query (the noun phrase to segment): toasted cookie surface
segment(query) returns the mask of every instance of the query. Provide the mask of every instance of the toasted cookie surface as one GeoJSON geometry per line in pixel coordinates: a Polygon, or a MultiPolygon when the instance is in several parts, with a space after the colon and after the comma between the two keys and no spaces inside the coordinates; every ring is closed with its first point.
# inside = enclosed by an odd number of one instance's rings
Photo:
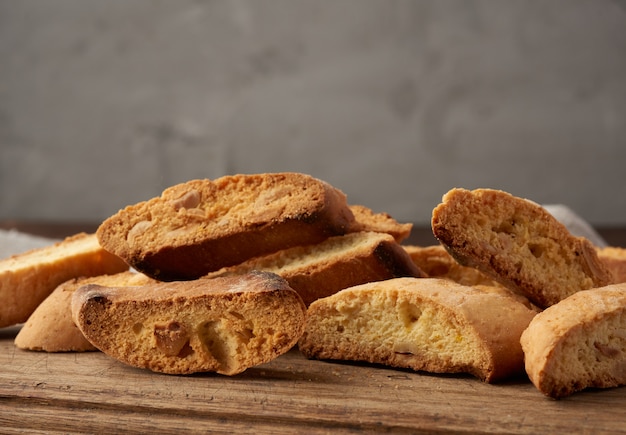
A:
{"type": "Polygon", "coordinates": [[[607,268],[611,272],[612,278],[612,283],[622,283],[626,282],[626,248],[611,246],[605,246],[607,247],[597,248],[597,251],[599,259],[607,268]]]}
{"type": "Polygon", "coordinates": [[[287,351],[296,343],[303,329],[306,309],[300,297],[283,279],[274,274],[262,272],[252,272],[246,275],[177,282],[166,282],[131,288],[116,288],[88,285],[75,290],[72,300],[72,318],[87,339],[100,350],[122,362],[132,366],[170,374],[187,374],[197,372],[215,372],[227,375],[237,374],[252,366],[267,362],[287,351]]]}
{"type": "Polygon", "coordinates": [[[525,365],[529,378],[538,389],[546,395],[555,398],[562,398],[589,387],[602,388],[614,387],[626,384],[626,284],[621,283],[579,292],[548,308],[536,316],[522,335],[521,342],[525,355],[525,365]]]}
{"type": "Polygon", "coordinates": [[[572,236],[564,226],[538,204],[502,191],[489,189],[453,189],[444,195],[443,202],[434,209],[432,215],[432,228],[435,236],[461,264],[475,267],[515,291],[523,294],[543,309],[578,291],[609,284],[612,280],[611,273],[598,258],[595,247],[586,239],[572,236]]]}
{"type": "Polygon", "coordinates": [[[0,261],[0,328],[25,322],[43,300],[54,291],[57,286],[70,279],[83,276],[94,276],[121,272],[128,269],[128,265],[121,259],[103,249],[99,244],[95,234],[80,233],[65,239],[52,245],[32,250],[0,261]]]}
{"type": "Polygon", "coordinates": [[[145,285],[155,281],[142,274],[130,271],[126,271],[117,274],[78,278],[72,279],[61,284],[42,302],[23,325],[15,338],[15,344],[18,348],[39,351],[51,352],[92,351],[96,349],[83,335],[72,320],[71,309],[71,299],[74,291],[81,286],[89,284],[96,284],[106,286],[136,286],[145,285]]]}
{"type": "Polygon", "coordinates": [[[403,241],[409,237],[413,227],[412,223],[400,223],[387,213],[382,212],[377,213],[365,206],[361,205],[350,205],[350,208],[355,218],[354,222],[350,225],[350,232],[362,232],[366,231],[373,232],[386,233],[392,236],[399,243],[403,241]]]}
{"type": "Polygon", "coordinates": [[[342,289],[356,285],[398,277],[420,277],[425,276],[413,262],[410,257],[391,235],[386,233],[366,232],[357,232],[331,237],[318,244],[294,247],[263,256],[255,258],[235,266],[229,267],[208,275],[209,277],[244,273],[253,270],[262,270],[275,273],[286,279],[292,288],[299,293],[306,305],[318,299],[333,294],[342,289]]]}
{"type": "Polygon", "coordinates": [[[425,278],[398,278],[352,287],[315,302],[309,308],[305,331],[299,342],[299,349],[310,358],[367,362],[436,373],[469,373],[487,382],[493,382],[523,373],[523,357],[519,337],[536,312],[501,289],[490,290],[464,286],[447,279],[425,278]]]}
{"type": "Polygon", "coordinates": [[[485,285],[498,286],[500,284],[489,276],[472,267],[462,265],[457,262],[442,245],[421,246],[411,245],[402,245],[410,256],[412,260],[428,277],[435,278],[447,278],[464,285],[485,285]]]}
{"type": "Polygon", "coordinates": [[[240,263],[250,258],[294,246],[319,242],[330,236],[346,233],[354,218],[343,193],[327,183],[304,174],[294,173],[273,173],[269,174],[232,175],[212,180],[193,180],[170,187],[160,196],[125,208],[103,222],[97,230],[97,235],[103,247],[121,257],[136,269],[159,280],[173,280],[194,279],[221,268],[240,263]]]}

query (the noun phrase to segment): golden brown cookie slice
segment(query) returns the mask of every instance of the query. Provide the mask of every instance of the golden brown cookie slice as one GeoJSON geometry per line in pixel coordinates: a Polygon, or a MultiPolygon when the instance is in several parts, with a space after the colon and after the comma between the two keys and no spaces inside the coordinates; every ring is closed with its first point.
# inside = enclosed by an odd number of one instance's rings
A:
{"type": "Polygon", "coordinates": [[[362,232],[366,231],[384,233],[389,234],[399,243],[409,237],[413,227],[412,223],[400,223],[387,213],[383,212],[377,213],[365,206],[361,205],[350,205],[350,208],[355,218],[349,230],[352,232],[362,232]]]}
{"type": "Polygon", "coordinates": [[[626,282],[626,248],[619,247],[607,246],[608,247],[597,248],[598,257],[611,273],[613,283],[622,283],[626,282]]]}
{"type": "Polygon", "coordinates": [[[83,335],[72,320],[71,309],[71,301],[72,295],[77,288],[89,284],[96,284],[106,286],[140,286],[156,281],[142,274],[128,271],[117,274],[83,278],[76,278],[65,282],[58,286],[37,308],[22,327],[15,338],[15,344],[18,348],[35,351],[56,352],[69,352],[92,351],[96,349],[83,335]]]}
{"type": "Polygon", "coordinates": [[[306,308],[297,293],[289,287],[286,281],[274,274],[262,272],[253,272],[245,275],[177,282],[161,283],[131,288],[114,288],[90,285],[79,288],[72,297],[72,313],[74,321],[88,340],[96,347],[113,358],[132,366],[170,374],[188,374],[196,372],[215,372],[227,375],[237,374],[250,367],[270,361],[290,349],[300,336],[304,326],[306,308]]]}
{"type": "Polygon", "coordinates": [[[502,191],[489,189],[479,189],[471,191],[464,189],[453,189],[444,195],[443,202],[434,209],[432,215],[432,227],[434,235],[449,251],[453,257],[463,265],[475,267],[513,290],[526,296],[534,303],[543,308],[552,305],[578,291],[610,284],[612,279],[610,272],[599,260],[594,246],[586,239],[572,236],[566,228],[538,204],[502,191]]]}
{"type": "Polygon", "coordinates": [[[626,385],[626,284],[622,283],[579,292],[546,309],[535,317],[521,337],[521,342],[525,355],[525,367],[531,382],[544,394],[553,398],[562,398],[587,388],[607,388],[626,385]]]}
{"type": "Polygon", "coordinates": [[[272,173],[227,176],[212,180],[193,180],[167,188],[161,196],[125,208],[103,222],[96,232],[103,247],[124,259],[137,270],[154,278],[165,281],[194,279],[221,268],[240,263],[250,258],[294,246],[317,243],[331,236],[346,233],[354,218],[343,193],[327,183],[305,174],[293,173],[272,173]]]}
{"type": "Polygon", "coordinates": [[[235,266],[229,267],[208,275],[210,277],[245,273],[254,270],[262,270],[275,273],[287,280],[291,287],[299,293],[306,305],[317,299],[331,295],[342,289],[367,282],[378,281],[398,277],[421,277],[425,276],[413,262],[410,257],[391,235],[385,233],[365,232],[358,232],[329,238],[319,244],[294,247],[264,256],[255,258],[235,266]]]}
{"type": "Polygon", "coordinates": [[[309,358],[367,362],[436,373],[469,373],[486,382],[493,382],[524,373],[523,355],[519,340],[521,334],[536,313],[506,292],[464,286],[447,279],[425,278],[398,278],[352,287],[315,302],[308,308],[306,329],[299,342],[299,350],[309,358]]]}
{"type": "Polygon", "coordinates": [[[4,327],[25,322],[41,302],[60,284],[70,279],[83,276],[94,276],[121,272],[129,268],[125,262],[116,256],[104,250],[99,244],[95,234],[88,234],[82,233],[67,238],[55,244],[16,255],[0,261],[0,327],[4,327]]]}
{"type": "Polygon", "coordinates": [[[498,282],[473,267],[463,266],[456,261],[442,245],[423,246],[409,245],[402,246],[410,256],[412,260],[428,277],[435,278],[445,278],[450,279],[461,284],[470,286],[477,285],[500,286],[498,282]]]}

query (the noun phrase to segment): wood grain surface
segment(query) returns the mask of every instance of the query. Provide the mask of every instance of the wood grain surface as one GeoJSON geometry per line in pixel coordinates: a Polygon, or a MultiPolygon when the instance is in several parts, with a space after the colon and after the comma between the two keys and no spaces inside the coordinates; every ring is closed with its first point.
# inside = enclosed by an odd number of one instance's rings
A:
{"type": "Polygon", "coordinates": [[[525,378],[491,386],[469,376],[434,375],[368,365],[307,360],[295,349],[271,362],[232,377],[210,374],[183,376],[162,375],[126,366],[99,352],[53,354],[19,350],[12,344],[17,328],[0,329],[0,432],[6,433],[208,433],[396,433],[500,433],[523,434],[554,433],[626,433],[626,388],[586,391],[559,401],[545,398],[525,378]]]}

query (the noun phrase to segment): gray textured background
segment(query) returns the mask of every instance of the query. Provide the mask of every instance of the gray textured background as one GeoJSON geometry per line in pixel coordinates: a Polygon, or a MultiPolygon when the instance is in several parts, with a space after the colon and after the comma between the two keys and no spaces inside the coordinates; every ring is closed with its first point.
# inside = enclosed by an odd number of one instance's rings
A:
{"type": "Polygon", "coordinates": [[[345,191],[351,203],[361,203],[402,220],[428,224],[431,210],[450,187],[495,187],[544,203],[565,203],[595,225],[626,225],[626,4],[616,0],[491,1],[485,0],[337,0],[128,1],[64,0],[0,0],[0,219],[101,220],[126,205],[158,195],[163,188],[188,179],[244,172],[302,171],[324,179],[345,191]]]}

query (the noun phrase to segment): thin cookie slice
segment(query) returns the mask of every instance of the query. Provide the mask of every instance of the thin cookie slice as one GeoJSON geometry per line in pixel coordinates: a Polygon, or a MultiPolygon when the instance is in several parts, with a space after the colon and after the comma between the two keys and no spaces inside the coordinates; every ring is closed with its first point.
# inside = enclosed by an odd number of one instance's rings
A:
{"type": "Polygon", "coordinates": [[[626,284],[622,283],[579,292],[548,308],[534,318],[521,337],[521,344],[525,354],[525,369],[532,383],[545,395],[557,399],[565,397],[587,388],[608,388],[626,385],[626,284]]]}
{"type": "Polygon", "coordinates": [[[0,328],[25,322],[43,300],[51,294],[58,285],[70,279],[85,276],[93,276],[118,273],[129,269],[128,265],[121,259],[103,249],[99,244],[95,234],[80,233],[49,246],[35,249],[8,258],[0,261],[0,328]]]}
{"type": "Polygon", "coordinates": [[[79,288],[72,297],[72,314],[74,322],[89,341],[104,353],[128,365],[168,374],[189,374],[197,372],[215,372],[226,375],[235,375],[253,366],[267,362],[288,351],[297,341],[303,331],[306,309],[300,297],[283,279],[274,274],[262,272],[253,272],[246,275],[197,280],[155,284],[132,288],[89,285],[79,288]]]}
{"type": "Polygon", "coordinates": [[[95,284],[106,286],[139,286],[156,282],[145,275],[128,270],[117,274],[78,278],[72,279],[61,284],[41,303],[24,324],[16,336],[14,342],[16,347],[26,350],[50,352],[81,352],[98,350],[84,336],[72,320],[71,309],[71,299],[75,290],[84,285],[95,284]]]}
{"type": "Polygon", "coordinates": [[[621,247],[607,246],[608,247],[596,248],[600,261],[606,266],[611,273],[612,277],[612,283],[616,284],[618,283],[626,283],[626,248],[621,247]]]}
{"type": "Polygon", "coordinates": [[[515,292],[501,284],[477,269],[459,264],[442,245],[423,246],[407,245],[402,246],[409,254],[413,262],[425,273],[427,277],[448,279],[460,284],[467,286],[474,286],[482,288],[483,290],[503,292],[517,299],[522,303],[536,310],[540,310],[530,302],[526,296],[515,292]]]}
{"type": "Polygon", "coordinates": [[[520,336],[536,312],[505,292],[464,286],[447,279],[427,278],[398,278],[352,287],[315,302],[308,308],[306,328],[298,344],[300,350],[306,357],[327,360],[360,361],[435,373],[468,373],[486,382],[494,382],[522,374],[524,369],[522,348],[519,343],[520,336]]]}
{"type": "Polygon", "coordinates": [[[461,284],[471,286],[476,285],[501,286],[498,282],[473,267],[463,266],[456,261],[442,245],[421,246],[411,245],[403,245],[403,247],[410,256],[412,260],[428,277],[435,278],[443,278],[450,279],[461,284]]]}
{"type": "Polygon", "coordinates": [[[317,299],[331,295],[342,289],[369,282],[399,277],[421,277],[425,276],[413,262],[410,257],[391,235],[385,233],[367,232],[358,232],[329,238],[319,244],[295,247],[252,259],[243,263],[206,275],[211,277],[245,273],[254,270],[262,270],[275,273],[286,279],[292,288],[298,292],[307,306],[317,299]]]}
{"type": "Polygon", "coordinates": [[[350,205],[350,208],[355,218],[349,230],[352,232],[361,232],[365,231],[385,233],[389,234],[399,243],[403,241],[409,237],[413,227],[413,223],[400,223],[387,213],[383,212],[377,213],[365,206],[361,205],[350,205]]]}
{"type": "Polygon", "coordinates": [[[489,189],[468,190],[464,189],[453,189],[444,195],[443,202],[434,209],[432,215],[432,229],[435,236],[459,263],[479,269],[514,291],[524,295],[541,308],[552,305],[578,291],[608,285],[613,280],[610,272],[598,258],[595,247],[585,238],[575,237],[557,220],[538,204],[502,191],[489,189]]]}
{"type": "Polygon", "coordinates": [[[321,242],[328,237],[346,233],[354,217],[342,192],[327,183],[304,174],[294,172],[227,176],[213,180],[193,180],[167,188],[161,196],[125,208],[103,222],[97,230],[97,235],[103,247],[124,259],[137,270],[156,279],[167,281],[195,279],[215,270],[240,263],[250,258],[290,247],[321,242]]]}

